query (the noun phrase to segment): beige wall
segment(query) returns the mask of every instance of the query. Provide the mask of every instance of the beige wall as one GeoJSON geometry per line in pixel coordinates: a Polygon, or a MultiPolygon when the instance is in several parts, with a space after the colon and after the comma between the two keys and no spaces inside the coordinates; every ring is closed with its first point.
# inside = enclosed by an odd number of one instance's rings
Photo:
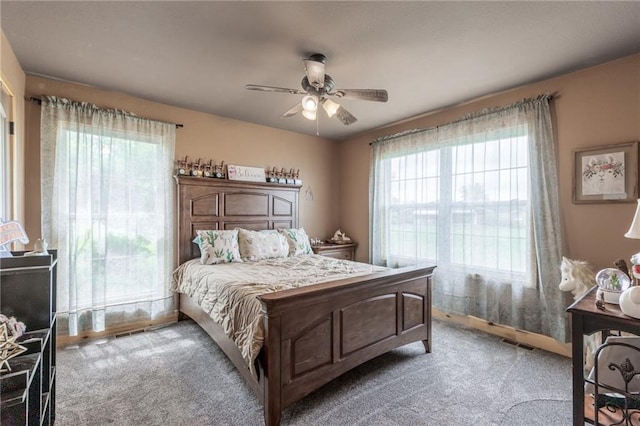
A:
{"type": "Polygon", "coordinates": [[[620,257],[628,259],[632,253],[640,251],[640,240],[629,240],[622,236],[629,226],[636,204],[573,204],[571,199],[572,175],[572,151],[577,148],[613,144],[640,139],[640,54],[559,77],[489,96],[369,132],[340,143],[142,100],[125,94],[106,91],[71,83],[25,75],[2,33],[1,60],[2,77],[15,95],[16,146],[13,165],[21,169],[24,148],[24,173],[20,171],[14,181],[16,218],[24,221],[28,233],[34,241],[40,234],[39,107],[33,102],[24,102],[23,96],[55,95],[91,102],[101,107],[124,109],[145,117],[184,124],[184,128],[177,130],[176,157],[189,156],[250,166],[299,168],[304,184],[300,199],[300,223],[312,236],[329,237],[338,226],[358,242],[357,260],[368,261],[368,179],[370,155],[369,142],[377,137],[412,128],[435,126],[484,108],[504,105],[545,92],[554,93],[553,108],[560,166],[559,175],[562,220],[567,246],[564,254],[572,258],[588,260],[595,268],[610,266],[613,260],[620,257]],[[313,201],[305,200],[304,191],[309,185],[315,196],[313,201]]]}
{"type": "Polygon", "coordinates": [[[484,97],[480,99],[360,135],[340,144],[341,177],[340,196],[340,227],[361,244],[356,255],[359,261],[368,261],[368,237],[368,192],[370,152],[369,142],[378,137],[413,128],[426,128],[449,122],[465,114],[486,108],[505,105],[546,92],[555,94],[552,103],[556,138],[558,149],[561,217],[567,244],[565,255],[571,258],[588,260],[595,269],[610,267],[616,258],[628,258],[640,250],[640,240],[631,240],[623,237],[629,226],[635,210],[636,203],[572,204],[572,151],[577,148],[614,144],[640,139],[640,54],[619,60],[541,82],[520,87],[510,91],[484,97]]]}
{"type": "Polygon", "coordinates": [[[24,223],[25,206],[24,199],[25,196],[24,185],[25,170],[21,166],[24,161],[24,107],[25,75],[4,33],[0,31],[1,35],[0,48],[0,69],[2,82],[7,86],[8,90],[12,96],[12,109],[10,118],[15,124],[15,133],[11,141],[11,159],[12,157],[11,183],[12,217],[6,219],[11,219],[18,220],[24,223]]]}
{"type": "MultiPolygon", "coordinates": [[[[213,159],[218,163],[223,160],[228,164],[234,164],[258,167],[299,168],[303,186],[300,195],[300,223],[311,236],[329,237],[338,225],[338,191],[334,190],[338,186],[337,143],[323,138],[308,136],[143,100],[129,95],[101,90],[87,86],[27,75],[26,82],[26,96],[53,95],[92,103],[102,108],[117,108],[133,112],[142,117],[183,124],[185,126],[176,130],[176,158],[182,158],[187,155],[191,158],[213,159]],[[305,190],[310,186],[314,195],[313,201],[305,199],[305,190]]],[[[26,202],[27,214],[25,225],[28,235],[40,236],[39,115],[39,105],[34,102],[27,102],[26,151],[26,161],[29,171],[26,184],[27,192],[26,202]]],[[[140,173],[132,173],[132,179],[141,178],[140,173]]]]}

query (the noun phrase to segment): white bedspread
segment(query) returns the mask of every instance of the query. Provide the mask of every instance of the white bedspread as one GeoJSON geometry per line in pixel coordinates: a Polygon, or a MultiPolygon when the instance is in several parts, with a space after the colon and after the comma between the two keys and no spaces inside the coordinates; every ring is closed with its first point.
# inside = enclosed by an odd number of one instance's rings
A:
{"type": "Polygon", "coordinates": [[[299,255],[301,256],[267,259],[253,262],[231,263],[211,265],[200,265],[198,259],[188,261],[178,267],[173,273],[171,286],[172,290],[187,294],[207,312],[214,321],[222,327],[227,336],[236,343],[249,369],[255,374],[254,362],[264,342],[263,316],[261,305],[256,296],[266,293],[378,272],[387,270],[383,267],[315,255],[299,255]]]}

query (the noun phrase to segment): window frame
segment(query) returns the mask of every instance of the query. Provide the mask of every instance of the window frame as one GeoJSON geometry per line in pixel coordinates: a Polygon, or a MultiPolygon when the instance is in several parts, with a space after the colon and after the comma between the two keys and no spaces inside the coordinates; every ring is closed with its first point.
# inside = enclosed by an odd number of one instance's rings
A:
{"type": "MultiPolygon", "coordinates": [[[[119,144],[127,145],[127,157],[132,149],[132,144],[136,147],[144,145],[153,146],[156,151],[161,151],[162,147],[152,137],[142,134],[138,134],[134,136],[125,137],[118,132],[112,132],[107,137],[99,127],[85,126],[81,129],[70,128],[66,122],[60,122],[57,137],[59,141],[79,140],[83,143],[91,143],[91,141],[105,137],[119,144]]],[[[133,296],[125,291],[119,292],[122,288],[125,281],[111,282],[107,289],[106,285],[104,298],[105,306],[110,306],[154,300],[157,296],[153,290],[140,291],[139,287],[133,296]]],[[[79,215],[77,211],[75,216],[66,218],[69,222],[73,219],[75,225],[81,218],[93,222],[90,228],[104,234],[104,239],[96,239],[101,243],[108,244],[110,234],[105,222],[106,218],[102,218],[94,212],[86,212],[79,215]]],[[[148,257],[155,258],[157,255],[144,254],[108,255],[104,254],[90,256],[92,261],[112,261],[126,257],[128,259],[134,257],[148,257]]],[[[93,309],[90,292],[87,292],[87,297],[83,298],[78,297],[78,310],[93,309]]],[[[141,212],[121,211],[109,213],[111,219],[119,217],[130,217],[134,215],[145,215],[141,212]]],[[[152,214],[148,209],[143,212],[157,219],[160,215],[164,222],[168,216],[166,211],[156,211],[152,214]]],[[[111,234],[112,237],[117,237],[122,235],[111,234]]],[[[160,157],[156,152],[156,160],[160,157]]],[[[158,223],[158,227],[166,225],[158,223]]],[[[78,259],[76,266],[81,263],[78,259]]],[[[81,151],[87,148],[83,146],[81,151]]],[[[96,241],[91,239],[92,243],[96,241]]]]}
{"type": "Polygon", "coordinates": [[[4,85],[0,83],[0,219],[5,220],[11,220],[11,214],[12,201],[11,192],[11,175],[12,171],[11,162],[11,154],[10,113],[10,109],[11,95],[4,90],[4,85]]]}
{"type": "MultiPolygon", "coordinates": [[[[437,152],[439,169],[434,176],[424,174],[419,179],[423,180],[433,177],[437,179],[437,193],[435,201],[421,203],[417,201],[412,205],[414,210],[420,205],[433,205],[436,212],[436,222],[435,235],[436,241],[435,258],[419,257],[417,248],[415,258],[402,254],[400,249],[397,253],[388,252],[388,257],[392,264],[402,265],[412,263],[416,258],[420,261],[447,264],[454,266],[465,264],[454,259],[453,249],[452,208],[461,201],[455,201],[454,186],[455,176],[460,174],[454,172],[454,156],[453,152],[456,146],[486,143],[495,140],[525,138],[525,147],[521,148],[527,153],[525,165],[527,173],[526,186],[526,199],[517,201],[519,203],[524,202],[525,222],[521,229],[525,232],[521,238],[507,238],[511,241],[522,239],[525,248],[522,259],[524,270],[519,271],[476,265],[465,265],[466,269],[475,271],[482,275],[490,275],[496,278],[517,278],[528,282],[534,274],[535,260],[531,255],[532,245],[532,225],[530,169],[531,165],[528,154],[530,139],[526,128],[518,129],[517,134],[510,134],[507,128],[495,131],[496,138],[479,140],[473,135],[464,138],[468,143],[459,143],[454,142],[401,154],[393,154],[386,158],[389,176],[393,176],[393,161],[431,152],[437,152]],[[437,244],[441,238],[450,240],[448,244],[437,244]]],[[[399,211],[411,207],[411,203],[389,203],[389,217],[393,217],[393,210],[399,211]]],[[[518,169],[517,165],[504,168],[497,167],[498,172],[505,170],[518,169]]],[[[389,223],[388,235],[392,239],[394,232],[393,225],[389,223]]],[[[410,179],[395,179],[401,185],[410,179]]],[[[498,200],[494,202],[497,206],[505,201],[498,200]]],[[[390,249],[395,245],[391,239],[389,245],[390,249]]],[[[402,245],[405,241],[400,241],[397,245],[402,245]]]]}

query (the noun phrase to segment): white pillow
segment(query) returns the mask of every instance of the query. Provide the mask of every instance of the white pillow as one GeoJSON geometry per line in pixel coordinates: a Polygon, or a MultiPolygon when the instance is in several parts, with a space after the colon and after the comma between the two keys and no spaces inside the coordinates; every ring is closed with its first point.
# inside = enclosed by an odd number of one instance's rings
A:
{"type": "Polygon", "coordinates": [[[289,246],[284,236],[274,230],[255,231],[238,228],[238,234],[240,257],[244,260],[253,261],[270,258],[287,257],[289,250],[289,246]]]}
{"type": "Polygon", "coordinates": [[[296,256],[302,254],[312,254],[311,244],[305,230],[302,227],[298,229],[280,229],[278,230],[287,240],[289,247],[289,256],[296,256]]]}
{"type": "Polygon", "coordinates": [[[238,262],[242,262],[239,250],[238,237],[238,230],[196,230],[197,237],[193,240],[200,246],[201,258],[200,263],[205,265],[210,264],[238,262]]]}

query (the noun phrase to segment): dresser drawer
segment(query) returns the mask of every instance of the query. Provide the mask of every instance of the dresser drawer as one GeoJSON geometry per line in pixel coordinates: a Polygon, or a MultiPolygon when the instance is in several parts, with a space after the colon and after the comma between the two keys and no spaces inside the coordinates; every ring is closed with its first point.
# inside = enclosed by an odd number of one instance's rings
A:
{"type": "Polygon", "coordinates": [[[348,244],[325,244],[316,246],[312,246],[312,249],[315,254],[321,255],[338,259],[352,260],[353,262],[355,259],[355,252],[357,245],[356,243],[352,243],[348,244]]]}

